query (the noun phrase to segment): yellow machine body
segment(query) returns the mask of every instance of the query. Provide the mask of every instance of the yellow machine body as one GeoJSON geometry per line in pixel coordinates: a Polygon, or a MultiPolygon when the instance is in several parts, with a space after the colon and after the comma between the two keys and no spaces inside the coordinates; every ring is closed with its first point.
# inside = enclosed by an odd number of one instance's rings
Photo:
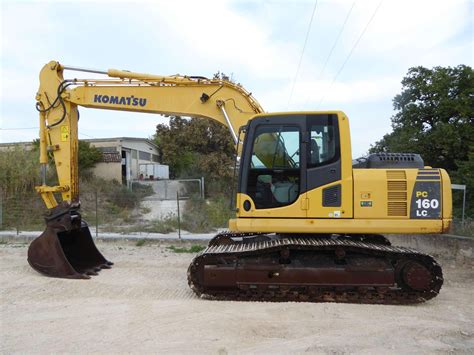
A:
{"type": "MultiPolygon", "coordinates": [[[[363,234],[373,233],[382,234],[412,234],[443,233],[449,230],[452,219],[452,203],[450,178],[445,170],[428,168],[418,169],[413,168],[403,169],[358,169],[352,167],[351,145],[348,117],[342,111],[324,111],[317,114],[335,114],[339,123],[339,129],[341,152],[341,174],[340,179],[300,194],[293,203],[283,207],[264,209],[258,209],[250,196],[241,193],[237,194],[237,217],[229,222],[230,229],[241,232],[314,233],[332,233],[363,234]],[[339,185],[341,190],[341,200],[339,205],[334,207],[323,207],[323,193],[326,189],[339,185]],[[428,217],[423,206],[428,201],[438,208],[436,217],[428,217]],[[245,200],[249,202],[251,207],[247,212],[244,207],[245,200]],[[427,183],[428,189],[423,189],[427,183]]],[[[294,112],[287,115],[312,114],[309,112],[294,112]]],[[[271,120],[272,115],[277,116],[283,113],[265,114],[271,120]]]]}
{"type": "MultiPolygon", "coordinates": [[[[448,231],[451,221],[451,193],[449,176],[444,170],[427,168],[391,168],[366,169],[353,167],[349,123],[347,116],[341,111],[265,113],[259,103],[242,87],[226,80],[181,76],[161,76],[116,70],[102,72],[66,67],[52,60],[40,72],[40,89],[37,94],[37,107],[40,112],[40,163],[42,168],[43,182],[37,189],[50,212],[50,232],[46,233],[51,246],[56,233],[68,233],[72,230],[83,230],[75,238],[80,239],[83,234],[89,235],[87,226],[78,222],[79,189],[78,184],[78,106],[102,109],[211,118],[227,126],[232,134],[241,158],[239,185],[236,201],[236,217],[229,222],[230,230],[242,232],[269,232],[299,234],[340,233],[344,234],[425,233],[440,233],[448,231]],[[104,78],[64,80],[63,72],[67,69],[77,70],[108,75],[104,78]],[[49,154],[53,154],[59,185],[47,186],[45,175],[49,154]],[[279,191],[278,203],[266,207],[257,201],[262,192],[279,191]],[[73,211],[67,219],[76,221],[54,225],[72,206],[73,211]],[[285,136],[296,138],[291,154],[285,144],[285,136]],[[325,165],[318,161],[337,151],[332,160],[325,165]],[[282,203],[282,191],[287,194],[286,203],[282,203]],[[317,122],[328,122],[325,127],[317,122]]],[[[43,250],[37,258],[38,265],[47,257],[48,249],[46,243],[33,251],[43,250]]],[[[108,265],[101,255],[95,255],[93,264],[108,265]]],[[[65,257],[57,243],[57,260],[65,257]]],[[[78,264],[82,270],[89,270],[87,266],[78,264]]],[[[80,260],[82,256],[73,254],[75,259],[80,260]]]]}
{"type": "MultiPolygon", "coordinates": [[[[285,207],[269,209],[255,209],[254,204],[248,213],[243,207],[244,200],[252,201],[248,195],[242,194],[237,195],[237,217],[229,222],[230,229],[242,232],[316,233],[333,233],[336,229],[338,233],[359,234],[428,234],[445,233],[449,231],[452,220],[452,202],[450,178],[444,169],[438,169],[442,193],[439,202],[442,207],[442,213],[438,219],[426,219],[416,218],[416,205],[412,206],[410,202],[414,199],[429,200],[426,191],[416,191],[415,186],[417,179],[420,169],[351,169],[351,174],[345,182],[342,195],[342,203],[340,207],[322,207],[323,190],[340,182],[332,183],[310,191],[302,195],[292,204],[285,207]]],[[[423,208],[418,210],[419,217],[423,216],[423,208]]]]}

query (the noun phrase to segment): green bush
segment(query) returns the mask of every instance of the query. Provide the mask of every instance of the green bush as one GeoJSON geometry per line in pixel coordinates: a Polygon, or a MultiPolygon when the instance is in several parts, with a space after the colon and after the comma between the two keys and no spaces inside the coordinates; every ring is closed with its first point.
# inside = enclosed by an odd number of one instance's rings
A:
{"type": "Polygon", "coordinates": [[[4,151],[0,151],[0,185],[3,197],[8,198],[19,195],[30,193],[34,191],[34,187],[40,183],[39,172],[40,170],[38,161],[39,157],[38,152],[26,149],[20,146],[13,148],[15,149],[4,151]]]}
{"type": "Polygon", "coordinates": [[[132,191],[141,199],[145,197],[150,196],[154,194],[154,191],[152,186],[147,184],[143,184],[138,182],[133,182],[132,185],[132,191]]]}
{"type": "Polygon", "coordinates": [[[229,219],[233,217],[235,214],[230,208],[229,202],[224,196],[220,195],[207,201],[197,196],[191,197],[187,202],[183,214],[182,230],[183,229],[193,233],[204,233],[213,231],[218,228],[226,227],[229,219]]]}
{"type": "Polygon", "coordinates": [[[168,217],[161,220],[157,220],[151,221],[151,223],[145,226],[143,230],[146,232],[153,233],[158,233],[165,234],[176,231],[178,228],[178,221],[176,217],[168,217]]]}
{"type": "Polygon", "coordinates": [[[207,206],[206,201],[201,198],[196,196],[192,196],[187,202],[184,210],[182,216],[182,228],[190,232],[197,233],[202,233],[211,231],[213,229],[210,222],[207,212],[207,206]]]}
{"type": "MultiPolygon", "coordinates": [[[[0,198],[2,201],[2,219],[0,228],[4,229],[31,230],[43,229],[44,225],[43,216],[45,209],[43,202],[36,192],[34,187],[40,184],[38,156],[38,152],[34,150],[28,150],[21,146],[17,146],[10,150],[0,151],[0,198]]],[[[48,177],[51,178],[55,172],[50,170],[48,177]]]]}
{"type": "Polygon", "coordinates": [[[139,247],[140,247],[146,244],[146,240],[144,239],[139,239],[136,243],[135,245],[139,247]]]}
{"type": "Polygon", "coordinates": [[[135,222],[136,218],[143,212],[138,208],[144,197],[154,194],[151,186],[137,183],[133,183],[132,190],[128,189],[116,180],[110,181],[95,177],[92,179],[80,181],[82,212],[84,218],[91,220],[95,219],[96,207],[97,202],[99,224],[105,224],[114,222],[116,224],[135,222]]]}

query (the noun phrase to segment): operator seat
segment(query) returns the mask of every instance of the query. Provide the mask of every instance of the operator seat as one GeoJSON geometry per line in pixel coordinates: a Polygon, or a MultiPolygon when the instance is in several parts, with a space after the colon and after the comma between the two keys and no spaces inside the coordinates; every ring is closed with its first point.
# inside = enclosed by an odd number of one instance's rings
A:
{"type": "Polygon", "coordinates": [[[311,139],[311,164],[318,164],[320,161],[319,147],[315,139],[311,139]]]}

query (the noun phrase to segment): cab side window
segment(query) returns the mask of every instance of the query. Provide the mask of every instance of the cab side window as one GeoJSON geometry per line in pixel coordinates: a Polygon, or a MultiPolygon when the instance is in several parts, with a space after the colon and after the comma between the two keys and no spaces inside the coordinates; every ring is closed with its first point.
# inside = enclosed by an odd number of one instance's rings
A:
{"type": "Polygon", "coordinates": [[[291,204],[295,201],[299,195],[300,187],[300,152],[301,136],[299,128],[295,126],[274,125],[262,126],[257,127],[254,138],[248,179],[247,192],[254,202],[257,209],[279,207],[291,204]]]}
{"type": "Polygon", "coordinates": [[[318,116],[309,119],[309,130],[310,136],[308,154],[308,168],[316,167],[328,164],[336,161],[340,158],[339,139],[335,125],[334,119],[330,116],[318,116]]]}

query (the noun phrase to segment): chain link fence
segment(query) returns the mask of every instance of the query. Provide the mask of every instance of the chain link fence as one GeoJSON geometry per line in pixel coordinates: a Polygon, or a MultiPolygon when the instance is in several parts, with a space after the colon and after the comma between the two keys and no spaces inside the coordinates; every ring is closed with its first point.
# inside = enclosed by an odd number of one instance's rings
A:
{"type": "MultiPolygon", "coordinates": [[[[227,227],[227,221],[236,213],[230,210],[229,196],[218,196],[204,199],[204,179],[187,179],[180,180],[146,181],[134,182],[130,189],[122,186],[99,186],[95,189],[89,187],[81,190],[81,214],[84,220],[89,224],[92,234],[98,236],[102,233],[166,233],[186,231],[197,233],[206,233],[227,227]]],[[[43,202],[36,192],[29,191],[19,196],[6,198],[0,194],[0,230],[16,231],[18,233],[25,231],[42,231],[45,226],[43,216],[45,209],[43,202]]]]}
{"type": "Polygon", "coordinates": [[[16,230],[18,233],[22,231],[40,230],[44,229],[44,222],[42,214],[45,210],[44,204],[32,190],[28,193],[19,196],[7,197],[0,195],[0,229],[5,230],[16,230]]]}
{"type": "MultiPolygon", "coordinates": [[[[235,213],[231,208],[231,195],[236,191],[232,191],[230,186],[228,193],[204,199],[204,183],[203,179],[148,181],[133,182],[130,189],[120,185],[110,186],[96,186],[81,189],[81,214],[88,223],[92,233],[98,236],[102,233],[166,233],[186,231],[193,233],[209,233],[227,227],[228,219],[234,217],[235,213]]],[[[9,197],[0,194],[0,230],[16,231],[18,233],[25,231],[42,231],[45,226],[43,216],[45,209],[43,202],[35,191],[29,191],[20,195],[9,197]]],[[[467,216],[463,221],[460,217],[454,219],[451,233],[466,236],[474,236],[474,221],[467,216]]]]}

